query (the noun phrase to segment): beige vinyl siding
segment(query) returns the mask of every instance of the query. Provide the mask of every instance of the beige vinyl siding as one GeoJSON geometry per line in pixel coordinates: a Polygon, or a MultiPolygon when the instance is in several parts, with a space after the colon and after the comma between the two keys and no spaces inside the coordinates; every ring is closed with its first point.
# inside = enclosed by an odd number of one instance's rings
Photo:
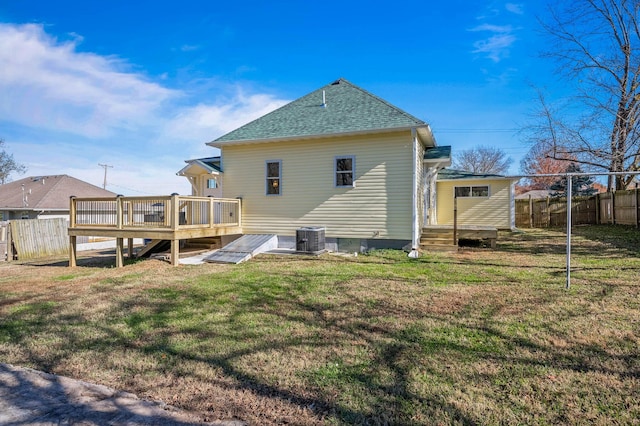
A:
{"type": "Polygon", "coordinates": [[[437,224],[442,225],[453,225],[454,195],[454,186],[489,186],[490,197],[458,197],[458,225],[474,225],[493,226],[500,229],[511,229],[510,210],[510,193],[511,181],[507,179],[459,179],[461,180],[443,181],[437,181],[437,224]]]}
{"type": "Polygon", "coordinates": [[[294,235],[297,228],[304,226],[325,226],[327,237],[411,239],[412,199],[412,140],[410,131],[392,134],[349,137],[225,146],[223,150],[224,174],[223,196],[228,198],[243,197],[243,233],[275,233],[281,235],[294,235]],[[335,157],[355,156],[355,187],[334,187],[335,157]],[[281,159],[281,195],[276,197],[265,195],[265,160],[281,159]]]}

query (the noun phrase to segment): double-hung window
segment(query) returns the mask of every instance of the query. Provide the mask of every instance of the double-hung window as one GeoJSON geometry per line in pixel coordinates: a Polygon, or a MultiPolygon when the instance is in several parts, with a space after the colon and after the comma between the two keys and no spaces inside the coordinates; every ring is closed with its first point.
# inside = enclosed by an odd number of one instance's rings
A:
{"type": "Polygon", "coordinates": [[[341,157],[336,157],[334,165],[335,187],[354,187],[355,163],[355,156],[343,156],[341,157]]]}
{"type": "Polygon", "coordinates": [[[282,162],[281,160],[271,160],[266,162],[266,195],[281,195],[281,184],[282,162]]]}
{"type": "Polygon", "coordinates": [[[464,197],[489,197],[489,185],[479,185],[477,186],[455,186],[455,197],[459,198],[464,197]]]}

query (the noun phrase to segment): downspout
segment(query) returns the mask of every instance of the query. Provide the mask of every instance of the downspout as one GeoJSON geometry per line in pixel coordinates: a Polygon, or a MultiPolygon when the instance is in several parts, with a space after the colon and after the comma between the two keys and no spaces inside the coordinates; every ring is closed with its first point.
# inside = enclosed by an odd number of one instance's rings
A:
{"type": "Polygon", "coordinates": [[[412,144],[412,157],[413,161],[412,170],[413,175],[412,192],[412,235],[411,250],[407,256],[411,258],[419,258],[419,251],[420,227],[418,215],[418,198],[417,194],[418,188],[417,157],[417,145],[418,141],[416,128],[411,128],[412,144]]]}

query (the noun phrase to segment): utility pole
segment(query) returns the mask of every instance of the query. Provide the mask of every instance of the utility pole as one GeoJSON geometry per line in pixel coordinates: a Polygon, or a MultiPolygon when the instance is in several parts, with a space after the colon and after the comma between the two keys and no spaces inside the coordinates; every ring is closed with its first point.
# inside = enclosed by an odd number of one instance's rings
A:
{"type": "Polygon", "coordinates": [[[104,168],[104,174],[103,189],[107,190],[106,189],[107,181],[107,168],[113,168],[113,166],[112,165],[102,164],[98,163],[99,166],[104,168]]]}

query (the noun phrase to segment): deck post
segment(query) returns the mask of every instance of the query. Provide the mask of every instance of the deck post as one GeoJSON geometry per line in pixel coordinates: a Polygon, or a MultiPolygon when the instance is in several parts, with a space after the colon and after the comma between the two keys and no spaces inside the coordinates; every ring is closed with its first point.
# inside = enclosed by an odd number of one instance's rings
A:
{"type": "MultiPolygon", "coordinates": [[[[77,267],[77,236],[69,236],[69,267],[77,267]]],[[[69,228],[74,228],[76,225],[76,220],[77,210],[76,197],[72,195],[70,198],[70,215],[69,228]]],[[[11,244],[10,237],[8,243],[10,248],[11,244]]],[[[9,249],[9,254],[11,251],[9,249]]]]}
{"type": "Polygon", "coordinates": [[[179,264],[179,246],[180,240],[175,239],[171,239],[171,251],[170,262],[172,266],[178,266],[179,264]]]}
{"type": "Polygon", "coordinates": [[[127,245],[128,246],[127,250],[128,258],[131,259],[133,258],[134,254],[133,248],[134,244],[134,239],[132,238],[128,238],[127,245]]]}
{"type": "Polygon", "coordinates": [[[76,267],[77,265],[77,237],[75,236],[70,236],[69,239],[69,267],[76,267]]]}
{"type": "Polygon", "coordinates": [[[116,215],[117,227],[118,229],[122,229],[123,225],[123,195],[118,194],[116,197],[116,215]]]}
{"type": "Polygon", "coordinates": [[[124,266],[124,249],[123,238],[116,238],[116,267],[120,268],[124,266]]]}

